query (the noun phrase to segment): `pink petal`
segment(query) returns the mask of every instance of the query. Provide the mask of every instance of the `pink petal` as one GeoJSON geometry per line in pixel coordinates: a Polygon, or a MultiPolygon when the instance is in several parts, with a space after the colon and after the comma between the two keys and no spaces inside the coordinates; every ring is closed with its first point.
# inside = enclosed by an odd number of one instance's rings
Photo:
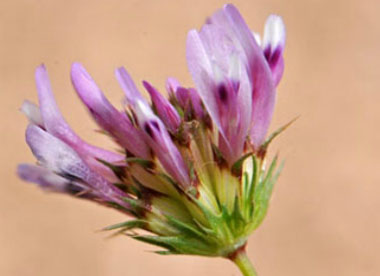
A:
{"type": "Polygon", "coordinates": [[[36,69],[36,81],[38,93],[40,108],[41,113],[46,130],[53,135],[66,143],[75,149],[75,150],[91,168],[101,173],[111,181],[116,181],[117,179],[111,170],[95,159],[101,159],[111,163],[117,163],[125,159],[122,155],[115,153],[90,145],[86,143],[75,134],[63,118],[56,104],[51,88],[47,72],[43,64],[36,69]]]}
{"type": "Polygon", "coordinates": [[[188,36],[187,53],[187,57],[189,68],[197,88],[205,106],[211,117],[216,124],[221,134],[221,142],[219,146],[225,158],[231,163],[235,161],[241,155],[248,132],[251,126],[252,108],[252,102],[248,99],[252,99],[252,88],[250,76],[247,71],[248,63],[244,49],[231,27],[226,22],[229,20],[223,10],[214,14],[211,18],[208,23],[203,26],[199,34],[195,31],[191,31],[188,36]]]}
{"type": "Polygon", "coordinates": [[[43,167],[29,164],[20,164],[17,168],[17,173],[19,177],[25,181],[35,183],[39,185],[43,189],[47,191],[55,192],[64,193],[76,196],[80,196],[81,198],[94,199],[94,200],[102,196],[93,190],[81,183],[71,180],[71,181],[54,173],[48,169],[43,167]]]}
{"type": "Polygon", "coordinates": [[[182,185],[186,187],[186,186],[190,185],[190,181],[187,167],[180,153],[175,145],[161,120],[156,116],[153,113],[148,105],[138,99],[134,108],[140,128],[144,131],[146,140],[155,153],[165,169],[172,177],[182,185]]]}
{"type": "Polygon", "coordinates": [[[166,89],[169,95],[170,97],[170,95],[174,95],[175,92],[180,85],[179,81],[176,79],[172,77],[168,77],[170,78],[167,78],[166,85],[166,89]]]}
{"type": "Polygon", "coordinates": [[[66,178],[77,179],[88,184],[87,185],[97,192],[106,200],[116,202],[125,206],[124,202],[121,198],[126,196],[125,194],[107,181],[103,177],[91,170],[72,148],[54,136],[34,125],[28,125],[26,132],[26,140],[33,153],[36,157],[42,166],[66,178]]]}
{"type": "Polygon", "coordinates": [[[146,101],[137,88],[134,82],[131,77],[127,71],[124,67],[119,67],[115,72],[116,77],[121,87],[125,94],[127,102],[132,105],[134,105],[138,99],[139,100],[146,102],[146,101]]]}
{"type": "Polygon", "coordinates": [[[267,20],[265,24],[263,42],[263,48],[264,54],[271,69],[273,76],[276,87],[281,79],[284,69],[283,53],[285,46],[286,35],[285,26],[280,16],[274,15],[270,15],[267,20]]]}
{"type": "Polygon", "coordinates": [[[150,95],[152,100],[152,102],[156,110],[158,115],[170,132],[175,133],[180,125],[181,121],[180,117],[178,113],[168,100],[161,94],[151,85],[148,82],[144,81],[143,84],[146,89],[150,95]]]}
{"type": "Polygon", "coordinates": [[[146,141],[152,149],[167,172],[182,185],[186,186],[190,184],[187,168],[180,153],[174,144],[162,121],[154,114],[146,100],[141,95],[130,76],[124,68],[120,68],[116,71],[116,75],[119,82],[126,95],[127,100],[135,114],[140,128],[143,132],[146,141]]]}
{"type": "Polygon", "coordinates": [[[95,120],[102,128],[112,135],[119,144],[130,152],[132,152],[135,156],[149,159],[149,150],[147,146],[141,138],[141,134],[132,124],[126,115],[120,112],[107,100],[102,92],[98,87],[91,77],[86,71],[83,66],[78,63],[74,63],[72,66],[71,76],[72,82],[79,96],[84,103],[85,104],[95,120]]]}
{"type": "Polygon", "coordinates": [[[190,101],[196,118],[200,119],[204,118],[205,114],[205,112],[202,105],[202,101],[197,90],[193,88],[189,88],[188,91],[189,91],[190,101]]]}
{"type": "Polygon", "coordinates": [[[219,115],[218,106],[215,95],[214,90],[215,85],[214,81],[212,77],[212,66],[199,34],[196,30],[191,30],[188,34],[186,48],[186,54],[188,66],[190,72],[192,76],[200,96],[208,112],[215,123],[219,130],[224,137],[224,132],[221,124],[221,120],[219,115]]]}
{"type": "Polygon", "coordinates": [[[229,28],[234,35],[236,40],[239,41],[246,55],[248,62],[250,72],[250,76],[253,87],[252,98],[252,115],[251,140],[256,147],[260,146],[264,142],[267,131],[272,118],[276,95],[272,76],[269,68],[261,49],[257,44],[255,38],[238,11],[234,6],[229,4],[224,7],[223,11],[228,21],[218,22],[229,28]]]}

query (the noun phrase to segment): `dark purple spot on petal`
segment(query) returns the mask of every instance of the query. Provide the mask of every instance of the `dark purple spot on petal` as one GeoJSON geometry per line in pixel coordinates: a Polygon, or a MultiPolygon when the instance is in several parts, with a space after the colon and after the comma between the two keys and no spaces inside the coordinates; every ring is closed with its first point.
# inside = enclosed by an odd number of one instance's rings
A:
{"type": "Polygon", "coordinates": [[[82,182],[82,179],[68,172],[64,171],[61,172],[57,174],[63,177],[71,182],[74,181],[78,182],[82,182]]]}
{"type": "Polygon", "coordinates": [[[227,103],[228,99],[228,92],[224,84],[223,84],[218,87],[218,94],[220,99],[222,103],[227,103]]]}
{"type": "Polygon", "coordinates": [[[149,123],[148,122],[144,124],[144,129],[145,131],[150,137],[154,139],[154,134],[152,129],[149,123]]]}
{"type": "Polygon", "coordinates": [[[69,182],[65,187],[65,192],[67,192],[67,193],[72,195],[76,195],[84,191],[84,188],[80,187],[81,186],[76,185],[73,183],[69,182]]]}
{"type": "Polygon", "coordinates": [[[277,47],[273,53],[272,53],[269,61],[268,61],[271,66],[275,66],[277,63],[281,55],[281,47],[277,47]]]}
{"type": "Polygon", "coordinates": [[[271,68],[272,68],[277,65],[278,62],[281,56],[282,50],[280,46],[278,47],[273,51],[271,45],[267,45],[269,46],[264,50],[264,55],[267,61],[271,68]]]}
{"type": "Polygon", "coordinates": [[[151,123],[156,129],[156,130],[160,131],[160,129],[158,123],[156,121],[152,121],[151,123]]]}
{"type": "Polygon", "coordinates": [[[269,44],[264,50],[264,55],[266,59],[268,62],[269,64],[270,60],[272,51],[271,52],[271,47],[269,44]]]}

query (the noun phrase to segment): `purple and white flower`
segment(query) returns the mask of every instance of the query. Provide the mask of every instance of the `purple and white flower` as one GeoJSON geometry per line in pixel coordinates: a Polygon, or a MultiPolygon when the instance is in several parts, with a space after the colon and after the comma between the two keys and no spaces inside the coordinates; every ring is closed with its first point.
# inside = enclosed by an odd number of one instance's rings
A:
{"type": "Polygon", "coordinates": [[[280,16],[271,15],[266,22],[262,39],[251,31],[234,5],[226,5],[211,16],[199,30],[192,30],[188,33],[186,47],[187,64],[196,87],[184,87],[175,78],[168,78],[166,85],[168,99],[155,87],[145,80],[142,84],[149,94],[152,102],[144,98],[129,74],[122,66],[114,72],[125,97],[123,111],[114,107],[81,64],[73,63],[71,70],[71,79],[75,90],[93,118],[103,132],[110,136],[119,148],[118,152],[109,151],[85,142],[72,130],[61,114],[55,101],[45,65],[36,68],[36,78],[39,106],[25,100],[20,110],[28,117],[29,123],[26,132],[26,141],[37,160],[37,164],[21,164],[18,168],[18,175],[24,180],[38,184],[44,190],[68,194],[100,203],[119,210],[136,218],[125,223],[112,226],[106,229],[121,228],[122,232],[138,228],[152,232],[151,237],[134,233],[134,238],[163,247],[166,253],[220,256],[235,260],[244,248],[248,236],[262,221],[266,213],[273,185],[278,176],[275,159],[267,169],[264,165],[266,148],[271,140],[266,138],[273,113],[276,99],[276,89],[283,75],[284,67],[285,27],[280,16]]]}

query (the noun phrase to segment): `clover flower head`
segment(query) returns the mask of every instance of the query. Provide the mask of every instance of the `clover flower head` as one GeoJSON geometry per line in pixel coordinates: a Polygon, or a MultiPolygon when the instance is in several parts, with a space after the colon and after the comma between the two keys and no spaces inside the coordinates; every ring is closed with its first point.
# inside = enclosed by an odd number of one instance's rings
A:
{"type": "Polygon", "coordinates": [[[73,63],[71,70],[71,81],[77,93],[98,125],[121,149],[117,152],[112,152],[87,143],[80,138],[65,121],[56,105],[45,66],[38,66],[35,74],[39,102],[38,106],[26,100],[21,109],[30,121],[26,131],[26,141],[37,160],[37,164],[20,164],[17,172],[23,180],[36,183],[45,190],[66,194],[95,202],[116,209],[130,217],[124,222],[110,226],[106,230],[117,230],[138,240],[163,247],[161,254],[188,254],[208,256],[218,256],[235,259],[244,247],[251,232],[259,226],[265,216],[273,185],[279,175],[276,157],[266,169],[265,163],[267,147],[271,141],[284,127],[267,138],[267,133],[272,117],[276,95],[276,88],[282,76],[284,67],[283,54],[285,43],[285,30],[281,17],[271,14],[266,23],[262,40],[250,30],[234,5],[226,5],[208,18],[200,30],[192,30],[187,34],[186,53],[188,65],[195,87],[184,87],[174,77],[167,80],[166,88],[169,98],[164,97],[150,82],[144,81],[143,85],[149,94],[151,102],[144,98],[127,71],[122,67],[115,71],[116,77],[125,95],[125,109],[120,111],[111,104],[89,74],[80,63],[73,63]],[[137,229],[149,231],[149,235],[140,234],[137,229]]]}

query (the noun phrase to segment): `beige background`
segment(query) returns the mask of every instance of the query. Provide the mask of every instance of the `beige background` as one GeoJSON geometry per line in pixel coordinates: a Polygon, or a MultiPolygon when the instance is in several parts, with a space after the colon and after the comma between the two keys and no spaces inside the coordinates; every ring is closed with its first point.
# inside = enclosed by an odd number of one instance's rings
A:
{"type": "MultiPolygon", "coordinates": [[[[18,110],[24,98],[36,100],[33,69],[42,62],[47,65],[59,105],[67,119],[76,131],[93,143],[113,147],[102,137],[94,133],[95,124],[90,120],[74,92],[69,79],[70,62],[81,60],[114,103],[119,104],[122,94],[113,75],[113,70],[120,65],[125,65],[137,80],[148,79],[162,89],[166,76],[174,75],[186,84],[191,84],[185,61],[185,40],[187,31],[202,24],[206,16],[221,6],[224,1],[113,0],[104,1],[0,0],[0,129],[1,161],[0,210],[0,275],[8,276],[49,275],[121,276],[128,275],[238,275],[237,269],[226,260],[191,257],[163,257],[149,253],[155,248],[123,237],[110,239],[95,230],[125,219],[121,214],[90,203],[59,195],[46,195],[34,186],[21,182],[15,175],[16,163],[35,160],[24,142],[25,120],[18,110]]],[[[380,113],[380,25],[378,21],[379,2],[352,0],[277,0],[250,0],[246,1],[234,1],[252,28],[260,32],[267,14],[274,13],[282,15],[287,25],[286,72],[278,92],[278,103],[272,129],[285,123],[297,115],[302,115],[296,124],[282,135],[271,149],[286,159],[286,166],[276,188],[269,214],[263,225],[250,239],[249,253],[261,275],[380,275],[380,223],[379,219],[380,205],[379,133],[380,113]]]]}

